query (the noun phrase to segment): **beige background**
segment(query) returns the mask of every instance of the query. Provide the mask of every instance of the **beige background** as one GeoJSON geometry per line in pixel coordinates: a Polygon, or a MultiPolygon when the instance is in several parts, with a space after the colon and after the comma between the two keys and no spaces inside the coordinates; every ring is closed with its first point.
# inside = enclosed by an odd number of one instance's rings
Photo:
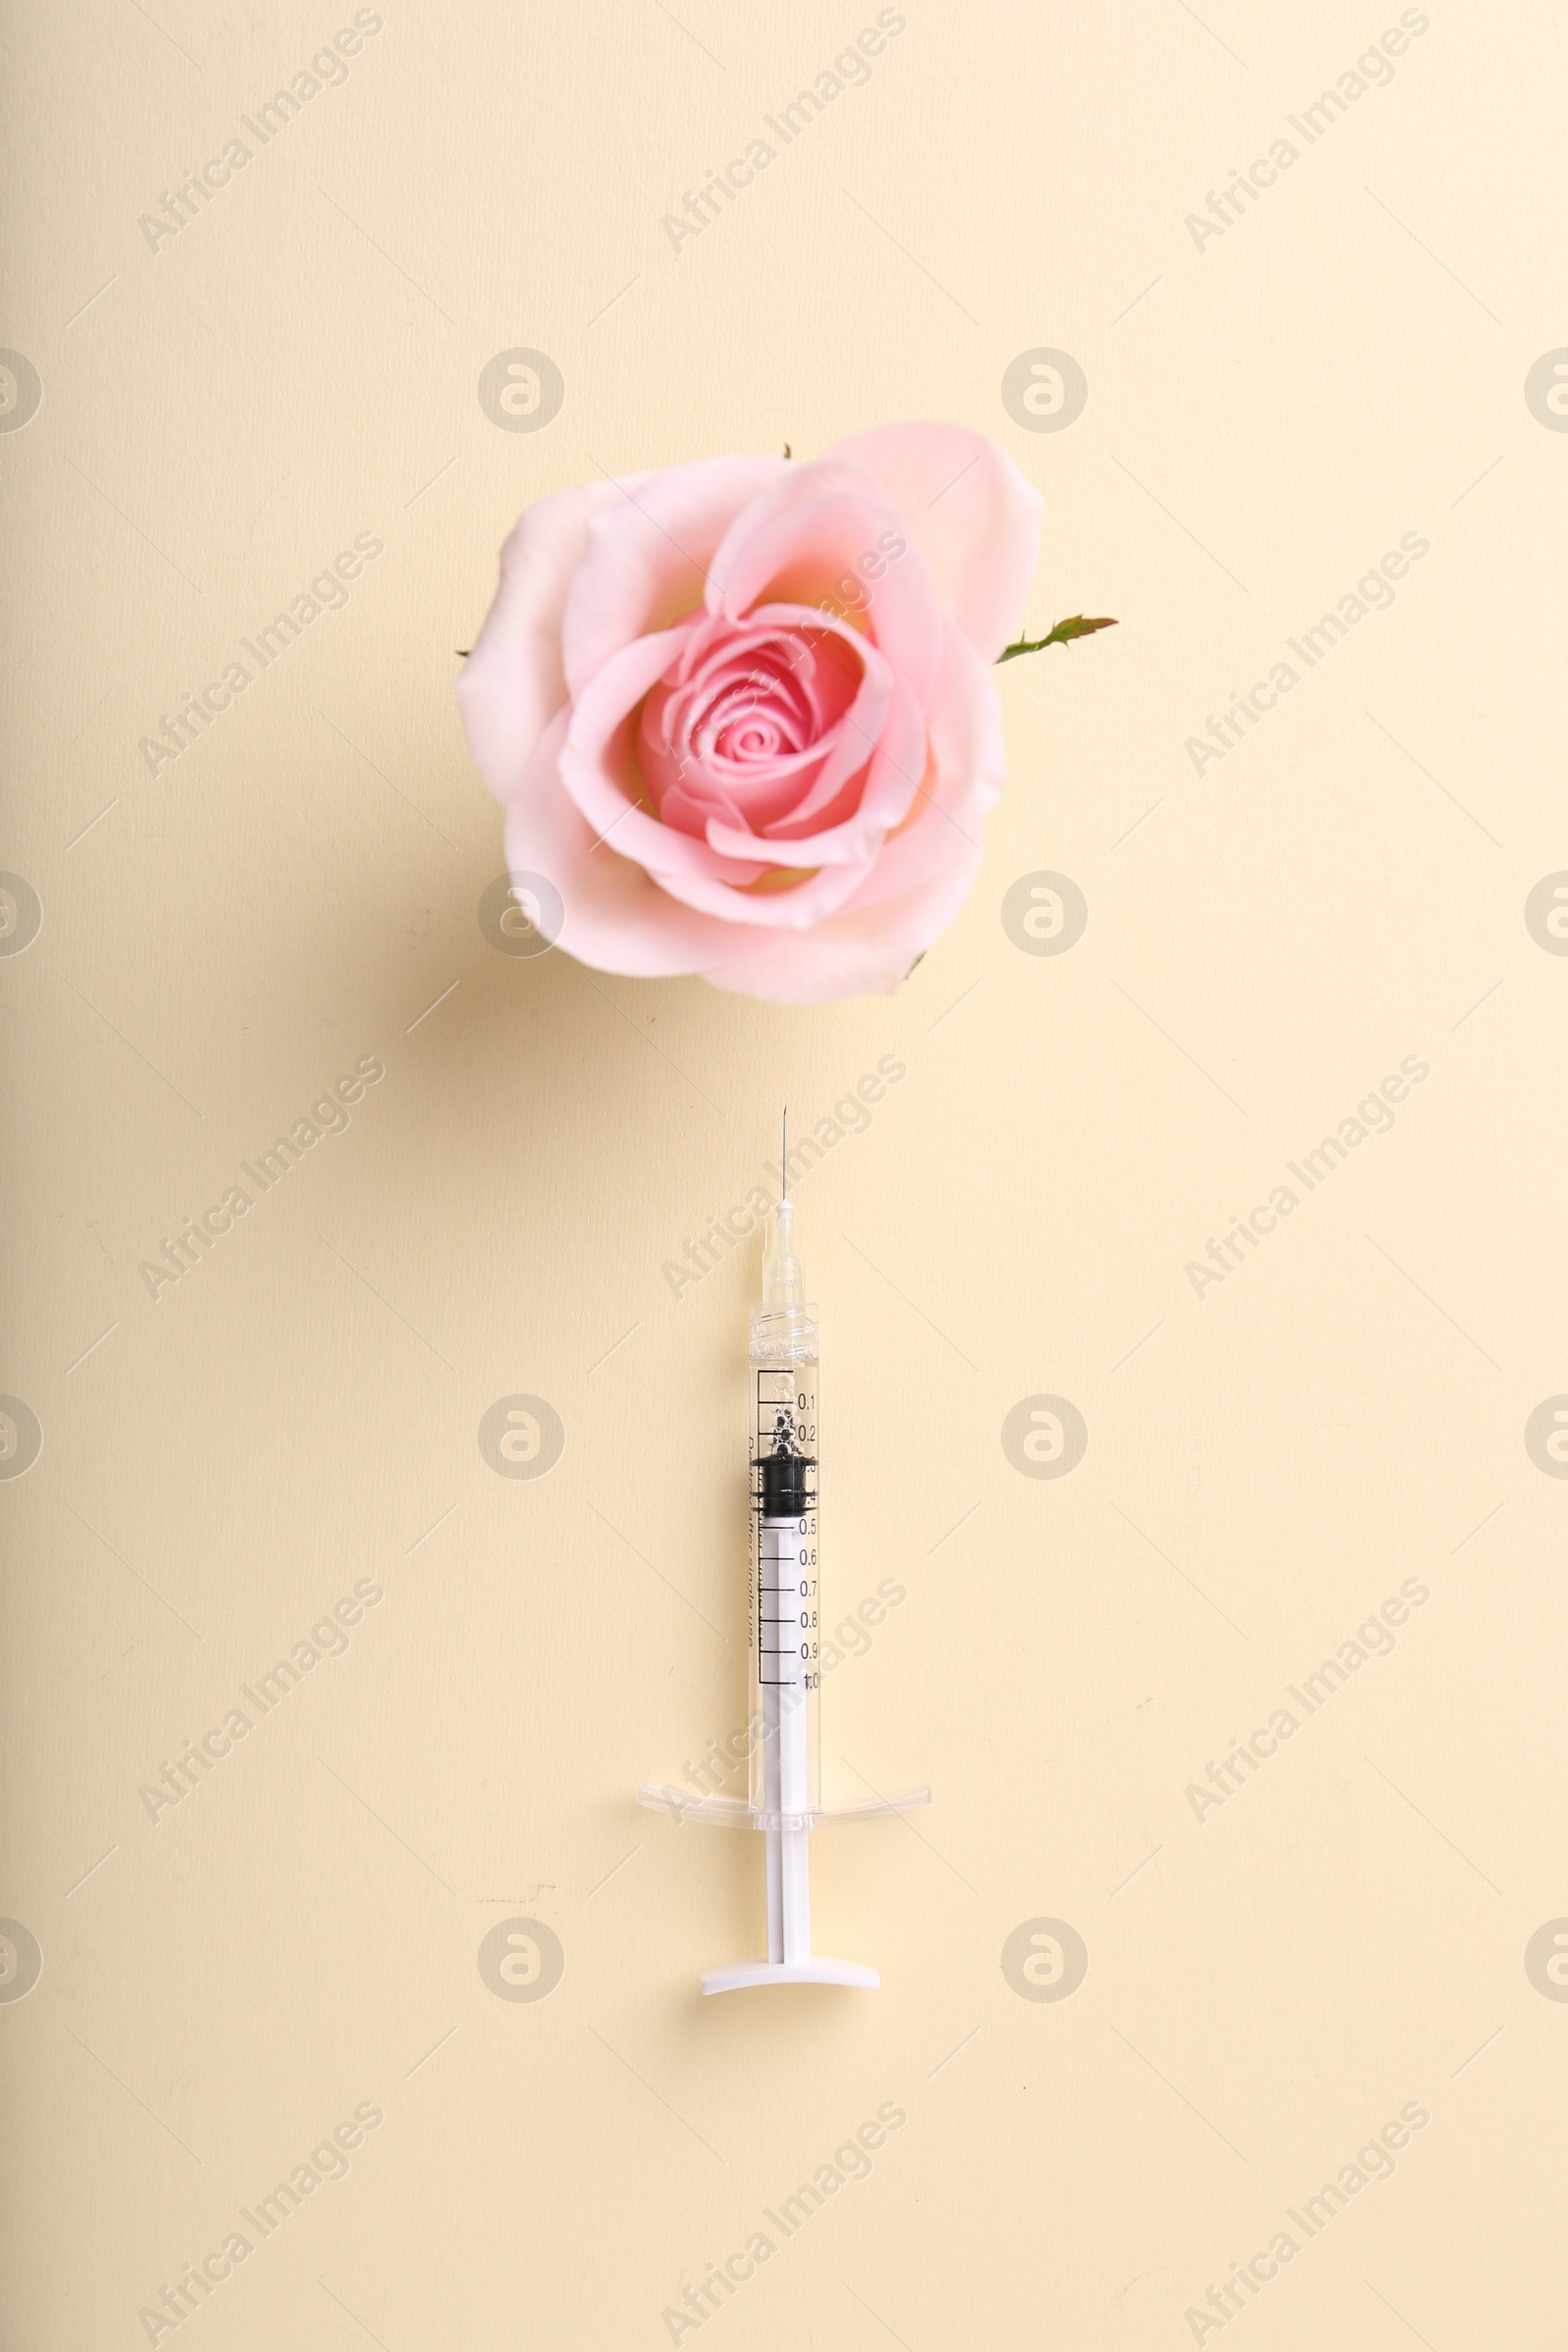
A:
{"type": "Polygon", "coordinates": [[[1261,2352],[1559,2345],[1568,2011],[1526,1976],[1527,1939],[1567,1911],[1562,1690],[1566,1486],[1526,1451],[1526,1416],[1568,1385],[1560,1178],[1567,963],[1526,929],[1526,894],[1568,863],[1559,705],[1567,440],[1526,407],[1526,370],[1564,341],[1560,29],[1550,9],[1450,7],[1253,210],[1200,253],[1184,220],[1397,19],[1393,7],[931,8],[678,259],[661,218],[856,36],[870,7],[385,8],[353,67],[156,254],[137,222],[353,14],[124,4],[11,18],[8,344],[38,369],[43,405],[0,449],[10,545],[9,808],[0,862],[39,894],[42,931],[7,963],[10,1317],[0,1382],[38,1416],[42,1455],[0,1494],[8,1541],[5,1913],[38,1939],[42,1979],[2,2015],[11,2328],[34,2352],[101,2352],[363,2101],[385,2123],[177,2331],[207,2348],[668,2343],[662,2315],[886,2101],[908,2122],[701,2330],[705,2344],[1179,2347],[1205,2296],[1410,2101],[1431,2123],[1219,2335],[1261,2352]],[[911,416],[956,417],[998,435],[1048,501],[1032,626],[1083,609],[1121,627],[1001,673],[1012,773],[965,913],[898,996],[802,1012],[495,953],[475,909],[503,863],[499,814],[466,763],[451,689],[515,512],[561,484],[911,416]],[[829,1615],[896,1574],[908,1597],[825,1686],[825,1756],[840,1791],[930,1778],[934,1810],[815,1841],[816,1940],[884,1971],[879,1994],[697,1995],[699,1971],[760,1947],[760,1849],[633,1806],[743,1717],[745,1261],[674,1298],[661,1265],[760,1177],[784,1098],[814,1121],[888,1054],[908,1075],[801,1188],[803,1243],[824,1320],[829,1615]],[[385,554],[180,761],[149,776],[137,743],[363,530],[385,554]],[[180,1285],[151,1299],[136,1268],[362,1055],[386,1078],[180,1285]],[[1198,777],[1183,745],[1408,531],[1432,552],[1241,748],[1198,777]],[[1200,1301],[1184,1268],[1408,1054],[1431,1076],[1250,1260],[1200,1301]],[[364,1578],[385,1598],[185,1802],[150,1820],[137,1791],[364,1578]],[[1188,1788],[1409,1578],[1431,1598],[1243,1790],[1198,1820],[1188,1788]],[[519,1392],[556,1406],[567,1449],[538,1483],[496,1477],[475,1443],[487,1407],[519,1392]],[[548,431],[498,431],[475,396],[484,365],[514,345],[550,353],[568,390],[548,431]],[[1075,1401],[1091,1443],[1069,1478],[1021,1478],[999,1442],[1008,1409],[1042,1391],[1075,1401]],[[1042,345],[1082,363],[1090,403],[1066,432],[1022,431],[1000,400],[1007,364],[1042,345]],[[1039,868],[1072,876],[1091,916],[1070,954],[1020,954],[999,916],[1008,886],[1039,868]],[[475,1962],[490,1928],[523,1915],[561,1937],[565,1978],[536,2005],[495,1998],[475,1962]],[[1020,1999],[1000,1964],[1007,1936],[1044,1916],[1084,1936],[1088,1980],[1062,2003],[1020,1999]]]}

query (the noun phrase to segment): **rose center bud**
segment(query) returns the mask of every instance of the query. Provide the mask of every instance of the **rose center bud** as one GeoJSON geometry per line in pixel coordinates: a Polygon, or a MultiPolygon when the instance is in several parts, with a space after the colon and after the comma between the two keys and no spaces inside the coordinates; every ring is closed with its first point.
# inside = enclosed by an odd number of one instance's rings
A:
{"type": "Polygon", "coordinates": [[[754,716],[721,731],[716,747],[723,756],[740,760],[769,757],[778,750],[783,739],[779,728],[771,719],[754,716]]]}

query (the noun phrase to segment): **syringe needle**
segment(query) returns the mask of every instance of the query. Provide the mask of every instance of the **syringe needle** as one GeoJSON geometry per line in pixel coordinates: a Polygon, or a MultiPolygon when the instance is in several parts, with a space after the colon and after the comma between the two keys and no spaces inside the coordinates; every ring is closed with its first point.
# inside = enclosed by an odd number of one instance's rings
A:
{"type": "Polygon", "coordinates": [[[781,1152],[781,1197],[783,1200],[788,1201],[788,1161],[787,1139],[787,1104],[783,1108],[781,1152]]]}

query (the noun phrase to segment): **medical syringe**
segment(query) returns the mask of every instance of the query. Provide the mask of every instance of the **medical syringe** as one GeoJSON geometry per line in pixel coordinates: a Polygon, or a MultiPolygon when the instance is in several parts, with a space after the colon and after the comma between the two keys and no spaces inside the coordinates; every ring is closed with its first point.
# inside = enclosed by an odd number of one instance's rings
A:
{"type": "Polygon", "coordinates": [[[748,1623],[749,1719],[744,1739],[750,1763],[747,1800],[644,1785],[638,1800],[686,1818],[760,1829],[765,1836],[768,1958],[710,1969],[702,1979],[704,1993],[773,1984],[821,1984],[877,1988],[878,1972],[861,1964],[811,1953],[808,1834],[817,1824],[907,1810],[930,1801],[929,1788],[828,1807],[820,1801],[820,1587],[818,1494],[818,1327],[816,1307],[807,1303],[789,1199],[787,1124],[779,1200],[770,1223],[762,1273],[762,1299],[752,1309],[749,1346],[751,1519],[748,1623]]]}

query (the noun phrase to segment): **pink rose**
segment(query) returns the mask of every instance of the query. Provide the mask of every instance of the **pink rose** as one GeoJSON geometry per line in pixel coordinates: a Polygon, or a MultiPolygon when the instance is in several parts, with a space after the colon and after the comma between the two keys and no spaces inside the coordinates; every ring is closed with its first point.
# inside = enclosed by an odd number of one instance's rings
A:
{"type": "Polygon", "coordinates": [[[459,684],[466,732],[478,769],[505,808],[508,867],[547,877],[565,906],[558,944],[598,969],[649,977],[698,972],[721,988],[802,1004],[895,988],[962,906],[980,861],[980,820],[999,796],[1004,772],[1000,704],[990,669],[1019,623],[1036,560],[1041,501],[1008,456],[981,434],[943,423],[906,423],[852,434],[808,465],[759,457],[718,458],[564,491],[526,510],[504,547],[498,595],[459,684]]]}

